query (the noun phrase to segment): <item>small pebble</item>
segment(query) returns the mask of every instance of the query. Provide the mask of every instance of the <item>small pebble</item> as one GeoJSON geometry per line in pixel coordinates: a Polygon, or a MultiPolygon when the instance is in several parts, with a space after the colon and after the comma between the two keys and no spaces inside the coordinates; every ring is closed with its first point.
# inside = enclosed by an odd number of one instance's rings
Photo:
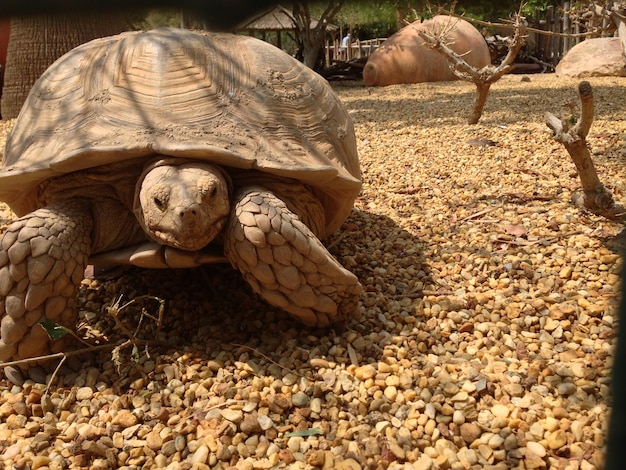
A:
{"type": "Polygon", "coordinates": [[[93,396],[93,391],[91,387],[80,387],[76,392],[76,400],[80,401],[85,400],[90,400],[93,396]]]}
{"type": "Polygon", "coordinates": [[[541,458],[545,457],[547,453],[546,449],[539,443],[533,441],[529,441],[526,446],[526,450],[531,453],[541,458]]]}
{"type": "Polygon", "coordinates": [[[478,439],[482,433],[480,427],[473,423],[466,423],[461,424],[460,429],[460,434],[462,438],[465,443],[470,444],[478,439]]]}
{"type": "Polygon", "coordinates": [[[302,392],[298,392],[291,396],[293,405],[299,407],[305,407],[309,406],[310,402],[310,397],[304,393],[302,392]]]}
{"type": "Polygon", "coordinates": [[[221,410],[221,414],[223,417],[225,419],[236,424],[240,423],[243,419],[244,415],[242,410],[241,410],[222,409],[224,410],[221,410]]]}

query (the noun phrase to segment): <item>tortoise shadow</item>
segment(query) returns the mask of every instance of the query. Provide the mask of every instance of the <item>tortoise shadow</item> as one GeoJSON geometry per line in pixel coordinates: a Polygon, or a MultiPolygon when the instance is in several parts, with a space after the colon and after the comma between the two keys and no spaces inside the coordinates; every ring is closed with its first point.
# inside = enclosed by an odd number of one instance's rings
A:
{"type": "MultiPolygon", "coordinates": [[[[408,126],[418,124],[424,127],[436,127],[465,124],[472,110],[476,96],[476,89],[471,83],[459,81],[431,82],[367,88],[367,97],[362,97],[363,82],[345,83],[338,87],[333,81],[333,86],[339,93],[356,122],[373,122],[380,125],[408,126]],[[351,98],[351,89],[360,91],[358,97],[351,98]],[[405,98],[407,89],[412,95],[410,99],[405,98]],[[458,87],[464,87],[467,91],[460,91],[458,87]],[[402,93],[394,93],[394,90],[402,90],[402,93]],[[384,113],[375,110],[385,109],[384,113]]],[[[581,80],[563,79],[562,83],[552,89],[534,86],[515,77],[503,83],[496,83],[491,87],[479,125],[487,127],[518,124],[522,121],[545,122],[545,112],[559,113],[563,108],[563,102],[573,101],[577,103],[577,83],[581,80]]],[[[593,83],[593,79],[589,79],[593,87],[595,120],[622,120],[621,107],[615,104],[615,90],[624,80],[616,77],[614,86],[593,83]]]]}
{"type": "MultiPolygon", "coordinates": [[[[404,328],[404,334],[415,325],[416,305],[421,301],[423,285],[429,284],[429,275],[423,257],[421,241],[385,216],[354,209],[340,230],[324,241],[330,252],[348,269],[355,273],[365,288],[360,303],[362,318],[324,328],[306,327],[284,312],[267,304],[254,293],[238,272],[227,265],[207,265],[199,268],[183,270],[152,270],[133,268],[118,278],[84,285],[81,297],[91,299],[78,309],[101,310],[97,316],[92,314],[92,329],[107,329],[109,341],[118,342],[128,338],[116,323],[123,322],[127,331],[134,331],[138,340],[160,340],[163,346],[149,346],[147,350],[158,371],[160,366],[184,358],[187,362],[221,368],[221,376],[235,373],[243,362],[252,375],[260,369],[280,380],[288,374],[299,376],[314,376],[327,367],[362,365],[373,358],[382,359],[385,347],[393,342],[400,328],[404,328]],[[385,269],[384,259],[402,257],[402,265],[421,271],[421,282],[417,284],[406,278],[406,272],[385,269]],[[372,227],[388,236],[379,244],[375,243],[368,235],[372,227]],[[107,313],[117,303],[117,320],[107,313]],[[162,302],[164,306],[159,323],[159,306],[162,302]]],[[[132,358],[130,347],[121,358],[126,368],[113,386],[124,391],[138,378],[153,375],[140,365],[147,359],[132,358]]],[[[88,358],[99,367],[112,360],[110,352],[88,358]]],[[[63,376],[63,382],[72,383],[74,372],[63,376]]]]}

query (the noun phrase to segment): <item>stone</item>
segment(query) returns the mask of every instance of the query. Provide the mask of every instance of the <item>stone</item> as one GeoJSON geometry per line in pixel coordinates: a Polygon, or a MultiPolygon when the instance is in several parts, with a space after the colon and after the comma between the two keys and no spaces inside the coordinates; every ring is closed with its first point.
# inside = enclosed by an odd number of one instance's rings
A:
{"type": "Polygon", "coordinates": [[[262,431],[262,428],[256,415],[250,414],[246,414],[243,419],[239,425],[240,430],[244,433],[247,434],[257,433],[262,431]]]}
{"type": "Polygon", "coordinates": [[[240,410],[224,409],[220,411],[223,418],[231,422],[236,424],[240,423],[243,419],[243,412],[240,410]]]}
{"type": "Polygon", "coordinates": [[[310,403],[310,397],[306,394],[302,392],[298,392],[291,396],[292,403],[293,405],[301,408],[306,407],[308,407],[310,403]]]}
{"type": "Polygon", "coordinates": [[[556,75],[560,77],[582,78],[598,76],[626,76],[626,63],[622,54],[622,47],[620,39],[616,37],[609,37],[607,38],[593,38],[587,39],[579,43],[570,49],[556,66],[555,71],[556,75]]]}
{"type": "Polygon", "coordinates": [[[435,463],[431,457],[426,454],[422,454],[418,460],[413,464],[413,469],[416,470],[432,470],[434,467],[435,463]]]}
{"type": "Polygon", "coordinates": [[[506,418],[509,414],[509,408],[505,405],[501,404],[497,404],[492,407],[491,411],[494,416],[499,417],[506,418]]]}
{"type": "Polygon", "coordinates": [[[482,433],[481,428],[477,425],[473,423],[466,423],[461,424],[460,429],[460,434],[462,438],[465,443],[470,444],[479,438],[482,433]]]}
{"type": "Polygon", "coordinates": [[[136,416],[131,412],[127,410],[120,410],[113,418],[111,422],[113,425],[117,425],[123,428],[128,428],[137,424],[138,420],[137,416],[136,416]]]}
{"type": "Polygon", "coordinates": [[[365,380],[370,379],[376,376],[377,370],[375,366],[371,364],[368,364],[363,366],[356,368],[355,373],[355,377],[361,380],[365,380]]]}
{"type": "Polygon", "coordinates": [[[464,423],[465,421],[465,417],[463,413],[459,410],[455,410],[453,414],[453,423],[460,425],[464,423]]]}
{"type": "Polygon", "coordinates": [[[203,464],[207,462],[207,459],[209,454],[209,450],[207,446],[203,445],[200,445],[193,454],[190,459],[191,464],[203,464]]]}
{"type": "Polygon", "coordinates": [[[419,35],[419,31],[426,32],[436,36],[446,29],[445,42],[458,54],[462,55],[465,61],[473,67],[479,69],[490,64],[491,60],[488,47],[482,35],[473,25],[464,20],[454,19],[445,15],[438,15],[424,22],[418,20],[406,26],[388,38],[369,58],[363,70],[363,79],[366,86],[386,86],[394,84],[457,80],[457,76],[451,71],[447,60],[438,53],[427,46],[419,35]]]}
{"type": "Polygon", "coordinates": [[[531,453],[541,458],[545,457],[547,453],[546,449],[540,443],[533,441],[529,441],[526,446],[527,453],[531,453]]]}
{"type": "Polygon", "coordinates": [[[157,450],[161,448],[163,444],[163,440],[159,434],[159,433],[154,430],[153,430],[146,435],[146,445],[152,450],[157,450]]]}
{"type": "Polygon", "coordinates": [[[575,393],[577,388],[576,385],[570,382],[562,382],[564,383],[560,383],[557,387],[557,390],[558,394],[563,396],[567,396],[571,395],[575,393]]]}
{"type": "Polygon", "coordinates": [[[300,451],[300,448],[304,440],[303,437],[299,436],[293,436],[288,439],[287,444],[287,446],[291,452],[296,452],[300,451]]]}
{"type": "Polygon", "coordinates": [[[362,470],[361,466],[357,461],[352,458],[348,458],[337,462],[336,460],[333,468],[336,470],[362,470]]]}
{"type": "Polygon", "coordinates": [[[76,392],[76,400],[79,401],[86,400],[90,400],[93,396],[94,393],[92,388],[90,387],[80,387],[76,392]]]}
{"type": "Polygon", "coordinates": [[[551,450],[555,450],[559,449],[567,444],[567,434],[562,429],[558,429],[548,435],[547,440],[548,446],[551,450]]]}
{"type": "Polygon", "coordinates": [[[274,424],[272,420],[269,416],[265,415],[259,415],[257,419],[262,430],[265,431],[273,427],[274,424]]]}
{"type": "Polygon", "coordinates": [[[325,461],[325,451],[323,450],[316,450],[311,453],[307,458],[307,463],[312,466],[315,467],[321,467],[324,465],[325,461]]]}

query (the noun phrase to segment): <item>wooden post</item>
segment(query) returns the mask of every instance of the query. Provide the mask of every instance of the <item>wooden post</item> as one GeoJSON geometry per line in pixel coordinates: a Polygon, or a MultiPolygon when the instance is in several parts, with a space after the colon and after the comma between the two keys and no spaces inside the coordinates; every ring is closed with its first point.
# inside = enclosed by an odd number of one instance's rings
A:
{"type": "MultiPolygon", "coordinates": [[[[566,0],[563,4],[563,11],[564,9],[563,18],[563,33],[571,34],[570,9],[570,2],[566,0]]],[[[562,53],[561,57],[565,55],[568,51],[570,46],[570,42],[569,38],[563,38],[562,47],[562,53]]]]}
{"type": "Polygon", "coordinates": [[[330,65],[330,42],[328,38],[327,38],[325,42],[325,55],[324,60],[325,68],[328,68],[330,65]]]}
{"type": "MultiPolygon", "coordinates": [[[[555,33],[559,33],[562,29],[563,14],[558,9],[553,12],[553,20],[551,32],[555,33]]],[[[557,36],[553,42],[553,48],[555,60],[559,61],[561,57],[561,53],[563,38],[557,36]]]]}
{"type": "Polygon", "coordinates": [[[609,35],[607,31],[608,31],[610,25],[612,20],[606,16],[604,16],[602,20],[601,29],[602,33],[601,34],[602,37],[606,37],[609,35]]]}
{"type": "MultiPolygon", "coordinates": [[[[531,32],[529,35],[529,39],[528,44],[532,44],[534,48],[534,51],[530,51],[533,55],[537,55],[537,51],[540,50],[540,45],[539,43],[540,37],[537,33],[531,32]]],[[[533,27],[538,29],[539,27],[538,16],[538,10],[539,9],[535,8],[534,16],[532,22],[533,27]]]]}
{"type": "MultiPolygon", "coordinates": [[[[546,58],[549,59],[554,60],[554,54],[552,37],[548,35],[545,39],[545,44],[546,58]]],[[[546,18],[545,23],[546,24],[545,31],[552,31],[553,16],[554,10],[553,6],[548,6],[546,10],[546,18]]]]}

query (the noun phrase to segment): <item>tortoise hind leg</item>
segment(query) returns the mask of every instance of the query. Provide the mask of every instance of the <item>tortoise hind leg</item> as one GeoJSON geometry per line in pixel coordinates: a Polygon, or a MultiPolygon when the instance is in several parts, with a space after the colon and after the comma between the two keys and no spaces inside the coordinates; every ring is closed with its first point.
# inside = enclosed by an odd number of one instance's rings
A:
{"type": "Polygon", "coordinates": [[[67,327],[74,328],[76,321],[74,306],[76,296],[91,249],[91,233],[93,222],[87,203],[83,201],[65,201],[33,212],[10,224],[0,242],[0,361],[15,360],[39,356],[60,349],[61,343],[52,346],[45,330],[39,323],[45,319],[67,327]]]}
{"type": "MultiPolygon", "coordinates": [[[[259,187],[244,187],[236,194],[225,234],[225,253],[233,266],[239,270],[255,291],[269,303],[286,311],[309,326],[323,327],[335,322],[358,316],[358,299],[362,288],[356,276],[338,263],[309,228],[273,191],[259,187]]],[[[295,191],[302,198],[309,198],[309,203],[318,203],[310,193],[295,191]]],[[[294,206],[302,205],[303,201],[297,201],[294,206]]]]}

